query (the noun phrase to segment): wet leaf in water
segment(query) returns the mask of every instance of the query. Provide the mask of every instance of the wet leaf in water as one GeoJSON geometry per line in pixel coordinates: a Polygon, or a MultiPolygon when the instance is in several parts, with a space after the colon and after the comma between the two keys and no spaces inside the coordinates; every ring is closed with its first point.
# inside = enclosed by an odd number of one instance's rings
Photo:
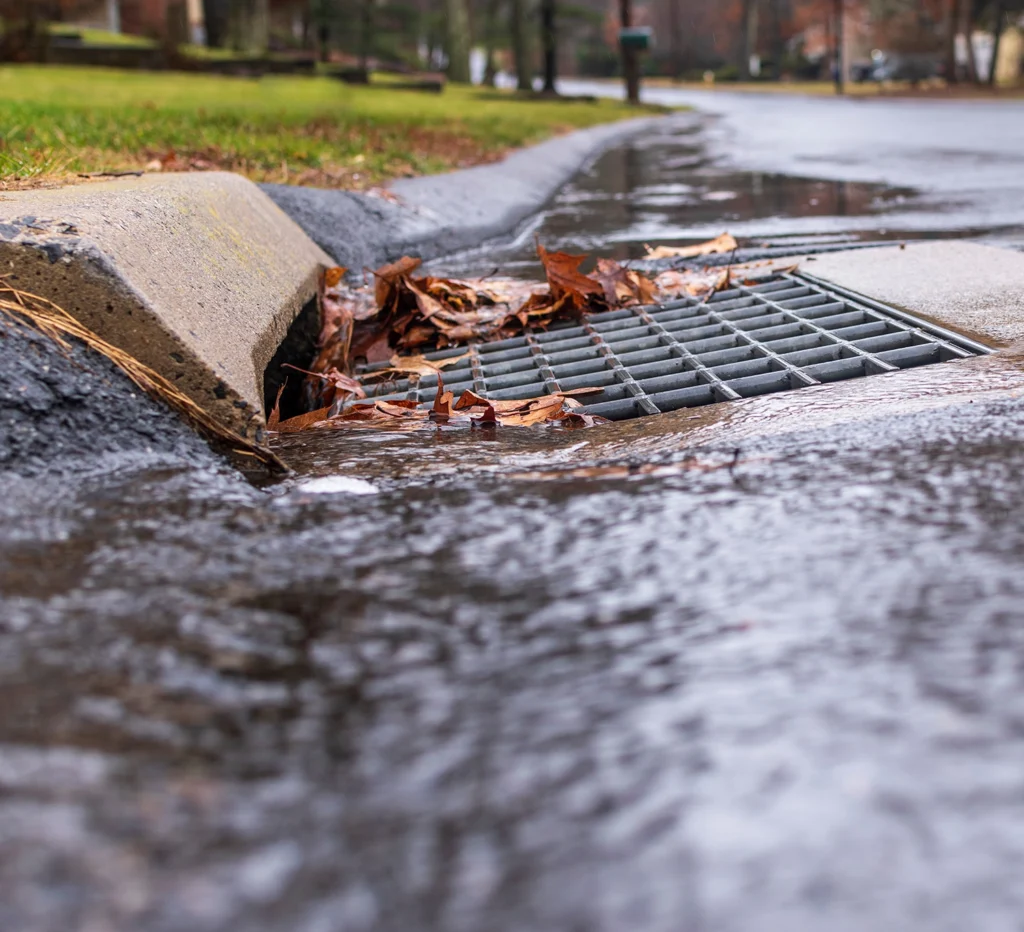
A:
{"type": "Polygon", "coordinates": [[[362,382],[388,380],[396,376],[408,375],[425,376],[434,375],[446,368],[467,358],[471,354],[468,352],[460,355],[438,360],[429,360],[424,355],[401,356],[396,354],[391,357],[389,368],[374,371],[362,377],[362,382]]]}
{"type": "Polygon", "coordinates": [[[325,407],[320,409],[302,414],[284,421],[275,422],[273,427],[268,423],[268,429],[281,433],[291,433],[304,431],[326,420],[330,416],[331,407],[325,407]]]}
{"type": "Polygon", "coordinates": [[[449,420],[452,414],[452,406],[454,397],[452,392],[444,390],[443,382],[439,377],[436,394],[430,414],[431,419],[445,421],[449,420]]]}
{"type": "Polygon", "coordinates": [[[429,427],[458,426],[486,426],[527,427],[550,424],[572,429],[606,423],[605,419],[578,411],[581,405],[576,396],[601,393],[603,388],[577,389],[570,393],[555,393],[538,398],[517,400],[490,400],[471,391],[463,392],[456,404],[452,392],[445,390],[440,380],[432,407],[422,406],[411,400],[378,400],[372,403],[353,403],[339,413],[333,415],[325,409],[280,423],[279,432],[311,429],[374,428],[397,430],[415,430],[429,427]]]}
{"type": "Polygon", "coordinates": [[[710,255],[735,252],[739,247],[737,240],[728,233],[724,233],[715,239],[703,243],[682,247],[661,246],[654,248],[646,246],[646,259],[676,258],[685,259],[697,258],[710,255]]]}

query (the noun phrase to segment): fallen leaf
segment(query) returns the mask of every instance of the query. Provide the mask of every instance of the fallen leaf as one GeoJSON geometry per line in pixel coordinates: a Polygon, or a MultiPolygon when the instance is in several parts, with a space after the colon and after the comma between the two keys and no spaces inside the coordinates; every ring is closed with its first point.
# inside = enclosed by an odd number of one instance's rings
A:
{"type": "Polygon", "coordinates": [[[660,246],[656,248],[646,247],[646,259],[677,258],[686,259],[703,257],[709,255],[735,252],[739,248],[738,241],[728,233],[724,233],[713,240],[694,245],[682,247],[660,246]]]}
{"type": "Polygon", "coordinates": [[[381,311],[386,311],[387,307],[403,278],[409,275],[422,264],[422,259],[405,256],[395,262],[381,267],[373,273],[376,280],[375,289],[375,296],[377,308],[381,311]]]}
{"type": "Polygon", "coordinates": [[[682,270],[670,270],[660,273],[655,277],[654,282],[663,300],[686,295],[699,298],[704,298],[728,286],[730,276],[728,269],[711,268],[699,270],[686,269],[682,270]]]}
{"type": "Polygon", "coordinates": [[[439,378],[435,397],[430,414],[431,419],[448,421],[452,414],[453,392],[444,390],[443,381],[439,378]]]}
{"type": "Polygon", "coordinates": [[[327,419],[330,415],[331,407],[326,407],[285,420],[277,422],[272,429],[268,420],[268,428],[280,433],[291,433],[304,431],[327,419]]]}
{"type": "Polygon", "coordinates": [[[580,272],[579,267],[586,257],[585,255],[573,255],[562,252],[549,252],[538,241],[537,252],[545,271],[552,298],[557,302],[565,297],[578,310],[584,308],[592,297],[603,297],[604,290],[600,283],[580,272]]]}
{"type": "Polygon", "coordinates": [[[268,430],[276,430],[280,420],[280,401],[286,386],[285,384],[281,384],[276,396],[274,405],[267,419],[266,425],[268,430]]]}
{"type": "Polygon", "coordinates": [[[656,286],[652,281],[637,271],[630,269],[611,259],[599,258],[593,278],[602,286],[605,298],[611,308],[652,304],[656,299],[656,286]]]}
{"type": "Polygon", "coordinates": [[[334,289],[342,282],[344,275],[348,270],[344,267],[337,266],[325,269],[324,273],[324,284],[326,289],[334,289]]]}
{"type": "Polygon", "coordinates": [[[500,405],[502,402],[491,401],[467,389],[461,395],[455,406],[455,410],[463,410],[479,406],[482,407],[491,407],[494,411],[496,405],[500,405]]]}
{"type": "Polygon", "coordinates": [[[325,383],[318,394],[323,406],[329,407],[335,404],[341,404],[353,398],[366,398],[366,393],[361,383],[356,379],[341,372],[335,367],[328,368],[325,372],[314,372],[286,363],[284,367],[292,369],[325,383]]]}
{"type": "Polygon", "coordinates": [[[362,382],[388,380],[396,376],[407,375],[414,375],[423,377],[437,374],[446,368],[467,358],[471,355],[468,351],[460,355],[437,360],[430,360],[422,355],[401,356],[396,354],[390,358],[388,368],[374,371],[362,377],[362,382]]]}

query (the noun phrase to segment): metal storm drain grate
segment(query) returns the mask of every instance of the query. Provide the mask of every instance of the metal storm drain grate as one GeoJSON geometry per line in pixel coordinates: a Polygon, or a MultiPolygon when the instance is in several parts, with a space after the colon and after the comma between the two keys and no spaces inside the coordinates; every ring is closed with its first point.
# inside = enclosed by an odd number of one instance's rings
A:
{"type": "MultiPolygon", "coordinates": [[[[571,322],[508,340],[472,345],[469,357],[442,371],[445,386],[457,395],[467,389],[494,399],[523,399],[585,387],[602,387],[601,395],[586,396],[585,411],[618,420],[783,391],[990,353],[990,349],[894,310],[789,273],[717,293],[709,300],[679,299],[660,306],[637,307],[591,315],[581,324],[571,322]]],[[[414,381],[403,380],[384,383],[369,390],[370,396],[431,402],[436,390],[436,376],[414,381]]],[[[462,348],[426,354],[435,361],[467,352],[462,348]]],[[[386,367],[364,366],[363,373],[386,367]]]]}

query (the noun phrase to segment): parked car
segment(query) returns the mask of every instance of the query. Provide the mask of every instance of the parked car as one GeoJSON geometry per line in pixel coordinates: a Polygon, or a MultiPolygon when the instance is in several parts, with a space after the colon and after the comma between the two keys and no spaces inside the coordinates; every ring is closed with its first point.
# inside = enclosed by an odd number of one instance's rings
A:
{"type": "Polygon", "coordinates": [[[874,75],[876,66],[874,62],[870,61],[856,61],[851,63],[850,68],[850,79],[855,83],[866,83],[875,80],[874,75]]]}
{"type": "Polygon", "coordinates": [[[916,83],[940,76],[942,69],[942,57],[929,53],[899,53],[876,51],[872,57],[871,77],[864,80],[882,81],[906,81],[916,83]]]}

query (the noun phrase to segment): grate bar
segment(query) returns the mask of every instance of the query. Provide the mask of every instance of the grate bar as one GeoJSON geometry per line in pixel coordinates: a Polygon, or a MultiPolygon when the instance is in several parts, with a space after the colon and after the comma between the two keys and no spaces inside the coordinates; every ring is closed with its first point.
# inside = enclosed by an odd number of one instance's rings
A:
{"type": "MultiPolygon", "coordinates": [[[[783,315],[792,322],[800,325],[804,329],[815,333],[828,342],[837,344],[853,354],[862,358],[869,363],[879,372],[897,371],[897,367],[879,359],[849,340],[845,339],[838,334],[817,325],[812,320],[800,316],[793,310],[785,308],[769,299],[764,299],[767,305],[783,315]]],[[[740,290],[751,295],[755,294],[752,287],[746,286],[739,286],[740,290]]]]}
{"type": "Polygon", "coordinates": [[[606,363],[612,368],[618,381],[625,386],[628,393],[634,398],[638,413],[647,414],[656,414],[660,412],[633,377],[629,371],[617,357],[600,332],[598,332],[588,320],[584,320],[582,324],[584,331],[588,333],[594,342],[598,345],[606,363]]]}
{"type": "MultiPolygon", "coordinates": [[[[642,307],[634,309],[638,316],[647,323],[650,329],[660,335],[671,347],[672,351],[680,356],[701,379],[712,386],[714,391],[722,401],[736,400],[742,397],[729,386],[715,373],[702,362],[700,358],[692,352],[670,332],[651,316],[649,308],[642,307]]],[[[673,309],[673,303],[665,305],[665,309],[673,309]]]]}
{"type": "Polygon", "coordinates": [[[550,361],[547,357],[543,347],[534,334],[527,332],[525,336],[531,351],[533,359],[537,366],[538,371],[543,379],[547,393],[551,394],[562,390],[551,368],[550,361]]]}
{"type": "Polygon", "coordinates": [[[739,339],[754,347],[779,366],[787,371],[792,375],[795,382],[804,387],[820,384],[818,380],[785,359],[767,346],[760,343],[739,327],[729,320],[709,309],[708,316],[734,332],[739,339]]]}

